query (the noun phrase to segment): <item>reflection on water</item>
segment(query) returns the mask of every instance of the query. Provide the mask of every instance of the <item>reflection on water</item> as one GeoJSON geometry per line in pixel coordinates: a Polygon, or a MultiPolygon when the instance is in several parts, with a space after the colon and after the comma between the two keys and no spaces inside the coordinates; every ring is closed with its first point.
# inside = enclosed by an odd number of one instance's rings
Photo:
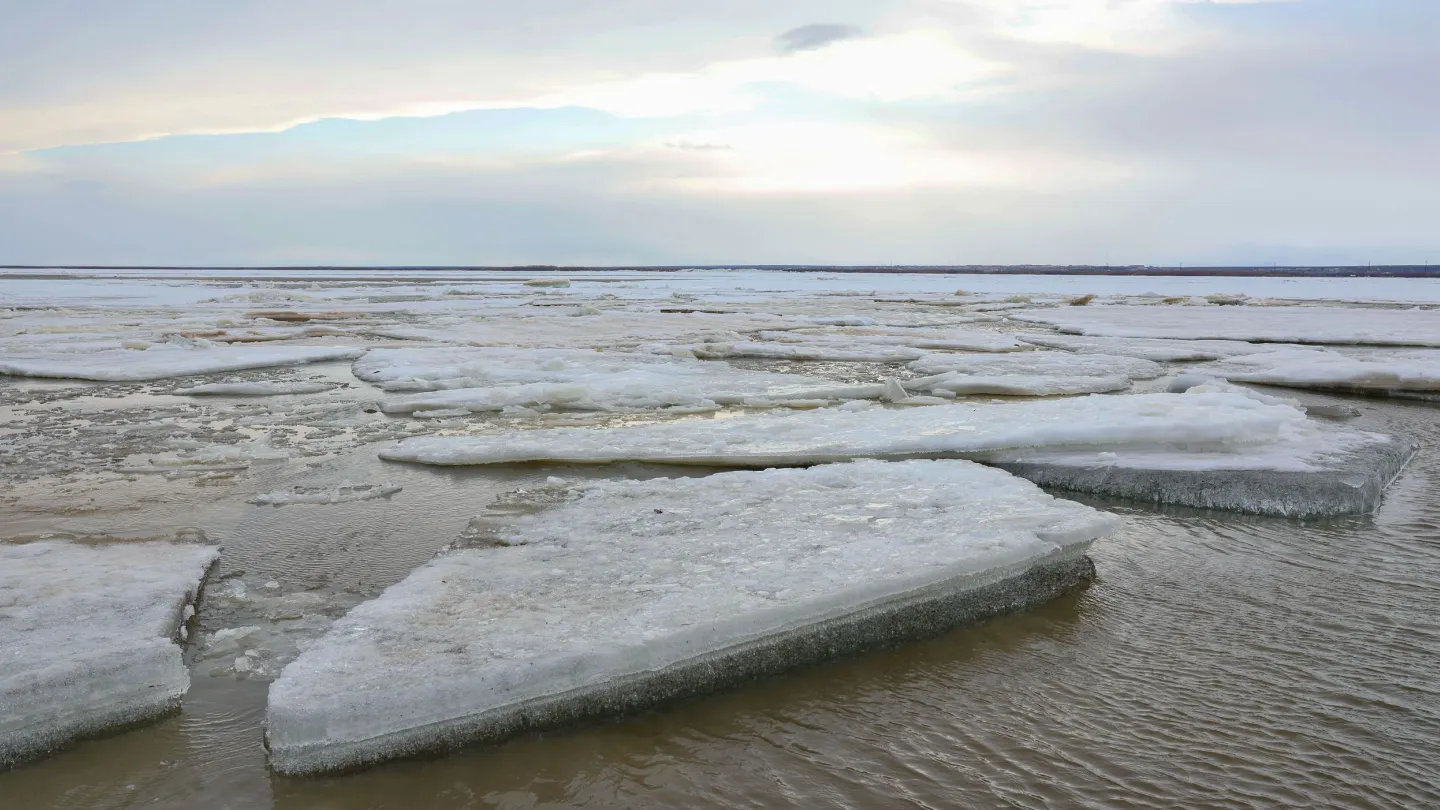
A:
{"type": "MultiPolygon", "coordinates": [[[[1434,410],[1423,406],[1365,402],[1374,419],[1415,436],[1427,445],[1376,516],[1306,524],[1196,512],[1115,507],[1130,517],[1128,528],[1094,549],[1100,579],[1089,589],[1032,612],[619,721],[537,736],[440,759],[398,763],[345,777],[290,779],[267,774],[261,746],[264,682],[208,676],[198,669],[183,715],[115,737],[86,743],[51,759],[0,776],[0,806],[23,808],[402,808],[659,807],[1275,807],[1416,808],[1440,806],[1440,502],[1434,410]]],[[[332,475],[393,480],[407,486],[401,497],[338,507],[257,507],[189,502],[110,518],[201,526],[227,547],[222,571],[252,582],[276,579],[283,594],[321,592],[339,604],[373,595],[450,540],[497,492],[551,475],[615,474],[601,469],[521,468],[483,473],[384,466],[361,453],[332,475]]],[[[204,621],[227,627],[246,618],[202,609],[204,621]]],[[[628,475],[678,474],[676,470],[633,466],[628,475]]]]}

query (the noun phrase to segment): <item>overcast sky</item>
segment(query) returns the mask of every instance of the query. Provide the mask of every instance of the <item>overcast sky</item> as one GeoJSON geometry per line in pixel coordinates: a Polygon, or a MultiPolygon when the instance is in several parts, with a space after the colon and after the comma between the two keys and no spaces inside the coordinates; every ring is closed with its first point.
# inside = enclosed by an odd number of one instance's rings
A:
{"type": "Polygon", "coordinates": [[[787,0],[395,0],[0,0],[0,263],[175,264],[1271,263],[1440,263],[1440,3],[1435,0],[787,0]]]}

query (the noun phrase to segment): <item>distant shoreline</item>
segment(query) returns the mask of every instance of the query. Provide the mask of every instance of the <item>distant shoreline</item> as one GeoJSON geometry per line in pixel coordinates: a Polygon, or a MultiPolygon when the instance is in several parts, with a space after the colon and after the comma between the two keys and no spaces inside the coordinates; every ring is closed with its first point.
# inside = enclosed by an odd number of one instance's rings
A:
{"type": "Polygon", "coordinates": [[[1329,278],[1340,277],[1387,278],[1440,278],[1440,266],[1414,265],[1332,266],[1206,266],[1184,267],[1147,266],[1034,265],[860,265],[856,266],[735,264],[731,265],[659,265],[571,266],[537,265],[505,266],[405,265],[226,266],[216,265],[187,266],[0,265],[0,270],[43,271],[242,271],[343,272],[352,271],[409,272],[522,272],[531,273],[602,272],[678,272],[688,270],[748,270],[798,272],[958,275],[1157,276],[1205,276],[1329,278]]]}

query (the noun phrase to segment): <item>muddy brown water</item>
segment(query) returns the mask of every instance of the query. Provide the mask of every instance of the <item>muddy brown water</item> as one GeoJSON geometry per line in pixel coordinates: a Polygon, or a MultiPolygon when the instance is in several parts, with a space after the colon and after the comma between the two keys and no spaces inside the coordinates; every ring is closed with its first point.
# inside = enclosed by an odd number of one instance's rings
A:
{"type": "MultiPolygon", "coordinates": [[[[1440,411],[1427,405],[1364,401],[1367,422],[1415,437],[1425,445],[1376,515],[1305,523],[1080,499],[1127,515],[1126,529],[1093,549],[1099,577],[1091,587],[1040,609],[627,718],[337,777],[287,778],[269,774],[261,745],[266,682],[210,675],[199,661],[183,712],[152,725],[81,744],[48,759],[0,775],[0,808],[170,808],[307,810],[612,807],[792,808],[1244,808],[1259,807],[1440,808],[1440,411]]],[[[226,547],[218,578],[279,582],[282,591],[322,593],[333,614],[396,581],[451,539],[496,493],[552,475],[674,475],[676,469],[521,467],[482,471],[438,470],[379,463],[364,448],[313,473],[337,479],[396,481],[407,488],[392,499],[337,506],[259,507],[194,486],[187,490],[149,479],[130,484],[144,509],[125,508],[126,492],[92,510],[70,515],[56,505],[5,506],[6,529],[139,534],[196,525],[226,547]]],[[[201,601],[200,630],[246,623],[245,610],[201,601]]]]}

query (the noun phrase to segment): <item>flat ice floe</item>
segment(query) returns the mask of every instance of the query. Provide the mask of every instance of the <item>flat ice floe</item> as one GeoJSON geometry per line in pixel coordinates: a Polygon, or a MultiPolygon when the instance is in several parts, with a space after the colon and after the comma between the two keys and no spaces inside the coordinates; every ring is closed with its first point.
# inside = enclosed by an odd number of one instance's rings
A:
{"type": "Polygon", "coordinates": [[[1024,322],[1048,324],[1065,332],[1094,336],[1229,340],[1279,343],[1352,344],[1440,347],[1440,310],[1323,307],[1179,306],[1113,306],[1067,307],[1013,313],[1010,317],[1024,322]]]}
{"type": "Polygon", "coordinates": [[[1076,355],[1068,352],[1039,350],[995,355],[957,354],[932,354],[909,364],[912,370],[922,374],[956,373],[985,376],[1024,375],[1066,377],[1122,377],[1132,379],[1153,379],[1163,375],[1165,369],[1156,363],[1132,357],[1097,354],[1076,355]]]}
{"type": "Polygon", "coordinates": [[[124,542],[93,544],[48,541],[23,544],[0,544],[0,769],[47,753],[83,736],[155,718],[177,708],[191,681],[175,642],[206,573],[219,554],[214,547],[164,542],[124,542]]]}
{"type": "Polygon", "coordinates": [[[1105,396],[998,404],[957,404],[898,410],[880,408],[852,411],[837,408],[783,415],[766,414],[717,420],[697,420],[612,428],[565,428],[517,431],[500,435],[410,438],[379,453],[384,459],[441,465],[476,465],[536,461],[591,463],[634,461],[734,467],[794,466],[863,458],[927,457],[1035,447],[1096,447],[1106,449],[1135,445],[1258,444],[1277,439],[1286,425],[1305,421],[1305,414],[1292,407],[1262,403],[1241,395],[1224,393],[1105,396]]]}
{"type": "Polygon", "coordinates": [[[1158,362],[1210,361],[1246,354],[1272,351],[1274,346],[1231,340],[1188,340],[1153,338],[1121,338],[1060,335],[1023,334],[1017,336],[1019,340],[1033,345],[1088,354],[1101,354],[1127,356],[1158,362]]]}
{"type": "Polygon", "coordinates": [[[1053,497],[1006,473],[963,461],[870,462],[793,470],[722,473],[703,478],[598,482],[571,492],[560,486],[531,494],[536,504],[550,504],[529,515],[493,518],[492,546],[443,554],[349,614],[287,666],[268,692],[267,737],[273,768],[286,774],[328,771],[630,711],[882,644],[921,636],[1046,601],[1092,576],[1085,549],[1118,526],[1115,517],[1053,497]]]}
{"type": "Polygon", "coordinates": [[[1324,350],[1292,349],[1233,358],[1225,363],[1209,368],[1207,372],[1233,380],[1286,387],[1373,393],[1440,392],[1440,351],[1414,351],[1352,356],[1324,350]]]}
{"type": "Polygon", "coordinates": [[[901,363],[927,356],[930,350],[905,346],[878,344],[873,342],[836,340],[803,342],[759,342],[743,341],[704,343],[672,347],[659,347],[653,350],[664,352],[685,352],[702,359],[715,360],[742,358],[808,361],[901,363]]]}
{"type": "Polygon", "coordinates": [[[357,378],[377,383],[388,390],[420,390],[425,392],[389,400],[380,406],[387,413],[423,413],[431,411],[477,412],[540,407],[576,410],[618,411],[666,408],[713,409],[723,405],[747,403],[765,405],[783,401],[870,398],[883,395],[883,386],[842,386],[822,378],[745,369],[688,358],[629,353],[547,349],[445,348],[406,350],[375,350],[352,365],[357,378]]]}
{"type": "Polygon", "coordinates": [[[758,336],[763,341],[852,344],[874,344],[906,346],[921,349],[986,352],[1004,352],[1024,350],[1027,346],[1011,335],[971,329],[868,327],[842,327],[821,330],[765,331],[758,336]]]}
{"type": "Polygon", "coordinates": [[[144,348],[112,348],[90,351],[31,352],[11,354],[0,359],[0,375],[77,379],[116,382],[135,382],[258,368],[291,366],[324,361],[355,359],[365,350],[350,347],[306,346],[214,345],[187,341],[183,344],[170,343],[150,344],[144,348]]]}

